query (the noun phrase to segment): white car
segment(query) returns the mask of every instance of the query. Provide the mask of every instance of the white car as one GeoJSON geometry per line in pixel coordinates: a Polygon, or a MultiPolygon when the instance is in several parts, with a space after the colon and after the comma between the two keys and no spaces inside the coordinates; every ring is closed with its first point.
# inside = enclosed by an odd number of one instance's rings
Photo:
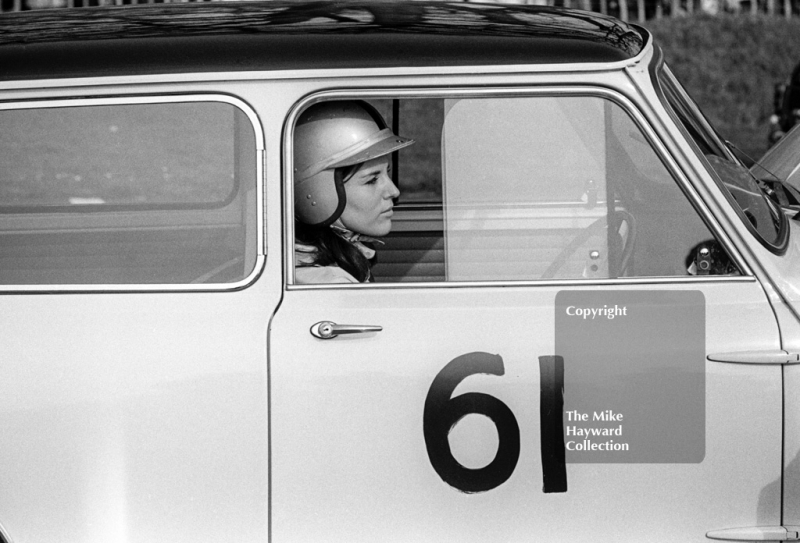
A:
{"type": "MultiPolygon", "coordinates": [[[[779,541],[800,539],[800,253],[796,203],[774,196],[779,180],[757,181],[710,125],[672,73],[649,32],[606,16],[568,9],[468,2],[202,3],[55,10],[2,15],[0,29],[0,540],[6,543],[149,541],[313,542],[626,541],[779,541]],[[295,276],[294,139],[297,119],[312,105],[341,99],[370,105],[394,132],[417,142],[391,156],[399,195],[369,283],[301,283],[295,276]]],[[[800,156],[793,137],[779,146],[781,172],[793,172],[800,156]]]]}

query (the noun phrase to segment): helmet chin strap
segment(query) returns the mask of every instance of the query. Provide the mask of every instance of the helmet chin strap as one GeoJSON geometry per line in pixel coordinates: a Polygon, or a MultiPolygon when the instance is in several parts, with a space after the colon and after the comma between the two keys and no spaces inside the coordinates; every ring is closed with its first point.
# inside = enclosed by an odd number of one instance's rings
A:
{"type": "Polygon", "coordinates": [[[328,219],[314,225],[322,227],[331,226],[334,222],[338,221],[346,206],[347,201],[346,192],[344,185],[347,180],[344,176],[342,168],[337,168],[334,172],[334,181],[337,198],[337,207],[328,219]]]}

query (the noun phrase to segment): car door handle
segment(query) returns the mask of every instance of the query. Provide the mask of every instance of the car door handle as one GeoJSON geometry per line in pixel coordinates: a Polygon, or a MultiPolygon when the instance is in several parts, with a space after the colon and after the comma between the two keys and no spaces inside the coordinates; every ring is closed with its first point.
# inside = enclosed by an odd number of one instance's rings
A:
{"type": "Polygon", "coordinates": [[[773,365],[797,364],[800,360],[800,355],[782,350],[765,350],[763,351],[747,351],[720,353],[709,354],[706,358],[710,361],[723,363],[746,364],[773,365]]]}
{"type": "Polygon", "coordinates": [[[800,537],[798,530],[798,526],[757,526],[755,527],[745,527],[710,531],[705,536],[710,539],[733,541],[797,541],[800,537]]]}
{"type": "Polygon", "coordinates": [[[322,339],[331,339],[340,335],[379,332],[382,330],[382,326],[370,325],[359,325],[339,324],[329,321],[321,321],[311,326],[310,333],[315,337],[322,339]]]}

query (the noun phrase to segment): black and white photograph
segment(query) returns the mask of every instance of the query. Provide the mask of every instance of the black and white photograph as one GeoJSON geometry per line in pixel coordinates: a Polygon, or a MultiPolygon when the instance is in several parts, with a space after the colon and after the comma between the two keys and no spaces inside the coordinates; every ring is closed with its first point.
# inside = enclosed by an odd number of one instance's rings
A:
{"type": "Polygon", "coordinates": [[[800,541],[800,0],[0,0],[0,543],[591,543],[800,541]]]}

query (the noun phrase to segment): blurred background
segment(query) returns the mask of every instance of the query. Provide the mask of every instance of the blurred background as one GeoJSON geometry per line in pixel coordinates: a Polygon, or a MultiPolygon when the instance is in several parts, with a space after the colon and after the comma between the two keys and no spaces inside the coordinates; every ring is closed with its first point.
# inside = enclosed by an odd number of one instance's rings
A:
{"type": "MultiPolygon", "coordinates": [[[[651,31],[664,51],[668,63],[721,134],[754,159],[760,158],[770,145],[769,135],[775,132],[780,97],[776,97],[776,85],[789,83],[793,69],[800,63],[800,0],[494,0],[503,3],[553,5],[588,10],[611,15],[646,28],[651,31]]],[[[48,9],[75,9],[107,5],[125,5],[133,3],[158,3],[190,0],[0,0],[0,16],[12,12],[48,9]]]]}

